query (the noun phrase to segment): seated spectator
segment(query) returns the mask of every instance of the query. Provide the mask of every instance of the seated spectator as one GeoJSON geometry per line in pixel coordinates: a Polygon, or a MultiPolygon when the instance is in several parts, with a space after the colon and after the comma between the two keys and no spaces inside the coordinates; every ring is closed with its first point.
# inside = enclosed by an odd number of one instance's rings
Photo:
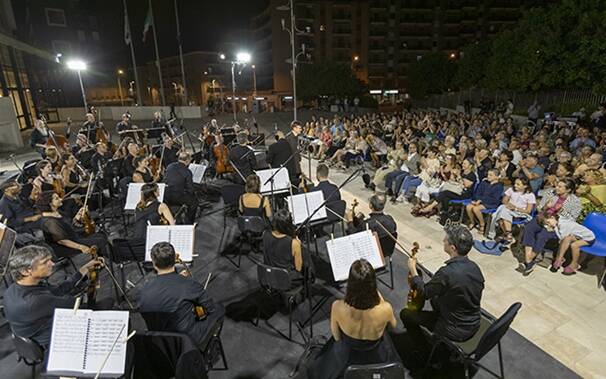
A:
{"type": "Polygon", "coordinates": [[[544,169],[538,165],[538,158],[534,155],[527,155],[526,158],[521,160],[518,168],[514,174],[518,177],[524,177],[529,180],[532,189],[534,193],[537,193],[541,187],[543,183],[544,177],[544,169]]]}
{"type": "Polygon", "coordinates": [[[485,209],[496,209],[500,204],[503,193],[503,186],[499,181],[498,170],[494,169],[488,170],[486,179],[481,181],[473,195],[471,203],[466,206],[466,212],[470,221],[470,229],[474,227],[477,222],[480,233],[484,233],[485,226],[484,215],[480,212],[485,209]]]}
{"type": "Polygon", "coordinates": [[[512,162],[513,158],[513,154],[508,150],[503,150],[499,155],[497,160],[495,164],[495,168],[499,170],[499,175],[500,179],[504,185],[511,185],[514,181],[514,173],[517,167],[512,162]]]}
{"type": "Polygon", "coordinates": [[[386,180],[386,176],[393,172],[398,171],[407,157],[407,155],[403,148],[402,140],[396,140],[394,149],[389,146],[387,156],[387,163],[377,170],[372,181],[367,188],[374,190],[377,188],[384,189],[386,180]]]}
{"type": "Polygon", "coordinates": [[[582,184],[577,187],[576,194],[580,199],[583,208],[581,214],[581,219],[584,219],[587,214],[594,212],[606,213],[606,185],[602,173],[598,170],[591,170],[591,169],[584,172],[582,184]]]}
{"type": "Polygon", "coordinates": [[[557,272],[564,262],[564,256],[570,248],[572,259],[570,264],[563,268],[563,275],[574,275],[579,267],[580,249],[584,246],[591,246],[595,240],[595,235],[591,230],[584,226],[577,223],[573,220],[565,218],[561,218],[556,214],[549,214],[543,220],[544,227],[554,230],[560,242],[558,252],[550,268],[551,272],[557,272]]]}
{"type": "Polygon", "coordinates": [[[430,181],[438,173],[440,166],[440,162],[437,155],[438,149],[434,147],[430,147],[427,151],[427,156],[420,159],[420,166],[421,172],[416,176],[411,174],[406,176],[403,181],[397,192],[398,195],[396,199],[392,199],[392,201],[403,202],[407,201],[407,199],[419,185],[425,181],[430,181]]]}
{"type": "Polygon", "coordinates": [[[400,359],[386,331],[387,328],[396,328],[396,321],[391,304],[385,301],[377,289],[375,271],[368,261],[361,259],[354,262],[351,266],[347,283],[345,298],[334,302],[331,309],[330,326],[332,337],[323,347],[316,358],[307,369],[307,377],[317,379],[332,379],[341,378],[344,372],[350,365],[395,362],[399,363],[400,359]]]}
{"type": "Polygon", "coordinates": [[[506,191],[502,201],[503,204],[498,207],[496,211],[492,216],[487,235],[489,239],[494,239],[496,234],[497,224],[504,233],[504,240],[507,244],[513,242],[512,229],[512,223],[514,218],[520,218],[528,220],[532,217],[531,213],[536,203],[536,199],[528,180],[524,178],[519,178],[514,181],[514,186],[510,188],[506,191]]]}
{"type": "Polygon", "coordinates": [[[400,170],[395,170],[387,174],[385,178],[385,186],[387,190],[387,195],[392,196],[397,193],[398,190],[406,177],[409,175],[415,176],[419,174],[420,170],[420,160],[421,158],[418,152],[418,146],[414,143],[410,143],[407,152],[402,159],[403,161],[399,169],[400,170]]]}

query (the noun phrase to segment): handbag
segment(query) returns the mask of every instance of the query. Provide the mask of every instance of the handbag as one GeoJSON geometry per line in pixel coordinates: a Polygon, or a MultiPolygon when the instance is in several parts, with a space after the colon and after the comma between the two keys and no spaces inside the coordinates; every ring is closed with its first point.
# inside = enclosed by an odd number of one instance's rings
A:
{"type": "Polygon", "coordinates": [[[460,184],[455,182],[447,181],[448,182],[443,182],[443,183],[440,188],[440,192],[447,191],[453,192],[454,193],[458,195],[461,195],[463,191],[463,186],[460,184]]]}

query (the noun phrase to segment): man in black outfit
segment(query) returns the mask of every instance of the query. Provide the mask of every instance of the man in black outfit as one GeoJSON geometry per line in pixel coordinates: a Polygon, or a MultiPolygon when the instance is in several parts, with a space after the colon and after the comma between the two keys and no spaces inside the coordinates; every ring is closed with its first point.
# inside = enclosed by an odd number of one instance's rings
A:
{"type": "Polygon", "coordinates": [[[170,164],[166,169],[164,181],[167,185],[165,192],[164,199],[168,205],[174,205],[178,206],[187,205],[186,215],[188,224],[194,224],[198,203],[194,192],[193,181],[193,175],[188,167],[191,161],[191,155],[185,151],[178,154],[178,161],[170,164]]]}
{"type": "Polygon", "coordinates": [[[276,136],[277,142],[269,146],[266,159],[268,164],[273,168],[278,168],[284,164],[288,171],[291,182],[297,178],[297,174],[295,164],[295,158],[291,158],[292,152],[290,144],[284,137],[283,132],[277,132],[276,136]]]}
{"type": "Polygon", "coordinates": [[[130,121],[130,116],[126,113],[121,116],[121,120],[116,126],[116,130],[121,136],[124,131],[132,129],[130,121]]]}
{"type": "Polygon", "coordinates": [[[431,301],[433,311],[414,310],[405,308],[401,311],[400,316],[409,335],[413,340],[414,346],[419,347],[423,353],[427,353],[429,347],[420,328],[420,324],[435,333],[457,342],[465,341],[471,338],[478,330],[480,325],[481,311],[480,301],[484,287],[484,278],[479,267],[466,256],[473,245],[473,237],[467,228],[461,225],[457,225],[446,228],[446,235],[444,239],[444,250],[449,256],[445,266],[441,267],[426,284],[418,273],[416,259],[408,259],[409,272],[413,275],[412,286],[423,299],[431,301]]]}
{"type": "Polygon", "coordinates": [[[163,145],[158,147],[155,151],[155,156],[162,159],[162,166],[165,168],[172,163],[177,162],[178,158],[177,156],[181,146],[176,145],[172,137],[166,135],[163,139],[163,145]]]}
{"type": "Polygon", "coordinates": [[[80,134],[84,134],[87,138],[90,143],[95,144],[96,142],[96,130],[98,127],[95,117],[92,113],[86,113],[86,121],[82,125],[79,131],[80,134]]]}
{"type": "Polygon", "coordinates": [[[397,226],[392,216],[388,215],[383,212],[386,200],[385,196],[375,194],[370,199],[369,204],[371,211],[368,218],[364,219],[358,226],[350,225],[348,228],[348,234],[356,233],[367,229],[367,225],[370,230],[377,233],[379,239],[389,236],[385,229],[392,235],[397,232],[397,226]]]}
{"type": "Polygon", "coordinates": [[[108,148],[106,144],[102,142],[98,142],[95,146],[96,150],[91,159],[91,166],[93,173],[99,175],[104,169],[109,159],[108,152],[108,148]]]}
{"type": "Polygon", "coordinates": [[[19,197],[22,187],[16,180],[10,180],[4,183],[3,183],[0,189],[4,194],[0,200],[0,220],[18,233],[31,233],[35,230],[40,229],[41,224],[40,220],[42,216],[39,214],[34,214],[33,208],[27,207],[19,197]]]}
{"type": "Polygon", "coordinates": [[[291,179],[292,185],[297,186],[299,185],[301,170],[300,164],[301,160],[300,153],[298,149],[299,145],[299,136],[302,132],[303,128],[300,122],[295,119],[291,124],[291,131],[286,137],[286,139],[289,144],[291,148],[292,153],[294,156],[293,161],[294,159],[296,181],[291,179]]]}
{"type": "Polygon", "coordinates": [[[341,196],[337,186],[328,180],[329,173],[329,169],[327,165],[323,164],[319,164],[316,171],[316,176],[319,183],[311,191],[323,191],[324,200],[330,202],[341,200],[341,196]]]}
{"type": "Polygon", "coordinates": [[[44,348],[50,344],[53,317],[55,308],[73,308],[76,298],[72,293],[83,284],[90,268],[102,266],[104,263],[103,258],[92,260],[85,264],[75,273],[58,285],[51,285],[45,280],[51,275],[54,264],[52,260],[52,253],[48,248],[34,245],[29,245],[15,251],[9,262],[9,269],[15,281],[5,292],[3,301],[6,318],[15,334],[22,337],[30,338],[44,348]]]}
{"type": "Polygon", "coordinates": [[[189,274],[187,270],[177,273],[175,269],[175,250],[169,242],[159,242],[151,248],[151,257],[154,268],[157,272],[157,276],[143,285],[137,292],[136,297],[139,311],[145,316],[146,313],[166,313],[168,322],[164,331],[184,333],[190,336],[195,344],[199,345],[204,341],[212,326],[219,320],[224,317],[224,308],[214,303],[208,295],[201,284],[192,278],[185,277],[189,274]],[[196,307],[203,316],[197,315],[194,309],[196,307]]]}
{"type": "Polygon", "coordinates": [[[235,182],[239,184],[244,184],[246,178],[255,171],[257,162],[254,153],[251,148],[247,145],[248,137],[244,131],[237,134],[237,145],[231,148],[229,152],[229,158],[236,171],[233,177],[235,182]]]}
{"type": "Polygon", "coordinates": [[[122,178],[129,177],[133,176],[135,170],[134,159],[139,156],[139,147],[136,143],[132,142],[127,145],[128,155],[123,159],[121,168],[120,173],[122,178]]]}

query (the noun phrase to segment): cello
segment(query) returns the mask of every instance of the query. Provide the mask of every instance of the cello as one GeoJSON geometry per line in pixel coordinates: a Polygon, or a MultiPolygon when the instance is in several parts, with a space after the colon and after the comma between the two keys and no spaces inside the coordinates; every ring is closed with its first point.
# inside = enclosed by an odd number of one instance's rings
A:
{"type": "Polygon", "coordinates": [[[217,175],[227,173],[233,173],[234,170],[229,160],[229,150],[225,144],[224,145],[221,136],[217,136],[217,144],[213,148],[213,155],[215,159],[215,171],[217,175]]]}

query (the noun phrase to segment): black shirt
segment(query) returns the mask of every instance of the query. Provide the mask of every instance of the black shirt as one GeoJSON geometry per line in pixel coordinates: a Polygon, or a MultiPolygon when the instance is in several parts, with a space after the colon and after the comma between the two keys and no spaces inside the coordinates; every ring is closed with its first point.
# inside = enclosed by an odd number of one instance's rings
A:
{"type": "Polygon", "coordinates": [[[292,153],[294,156],[293,161],[294,159],[295,171],[298,175],[301,171],[300,165],[301,159],[300,154],[298,148],[298,137],[293,135],[292,132],[285,137],[286,140],[289,144],[291,148],[292,153]]]}
{"type": "Polygon", "coordinates": [[[81,127],[79,131],[79,134],[81,134],[85,135],[91,144],[95,144],[97,142],[96,139],[96,130],[98,127],[96,123],[94,122],[90,122],[86,121],[81,127]]]}
{"type": "Polygon", "coordinates": [[[158,275],[142,286],[136,295],[138,305],[140,313],[155,312],[172,313],[171,331],[188,334],[196,344],[200,344],[210,325],[207,320],[197,321],[193,311],[194,305],[202,305],[208,316],[215,311],[215,306],[201,284],[191,278],[186,278],[176,273],[158,275]]]}
{"type": "Polygon", "coordinates": [[[377,234],[380,239],[388,236],[387,232],[383,228],[387,229],[392,235],[397,231],[397,226],[392,216],[384,214],[383,212],[372,212],[355,230],[355,232],[363,231],[367,229],[367,225],[370,230],[377,233],[377,234]],[[384,226],[382,228],[379,223],[384,226]]]}
{"type": "Polygon", "coordinates": [[[135,211],[134,238],[145,238],[147,229],[148,223],[152,225],[160,225],[160,215],[158,209],[161,203],[156,200],[142,208],[137,207],[135,211]]]}
{"type": "Polygon", "coordinates": [[[426,300],[430,300],[434,309],[439,315],[434,332],[456,341],[465,341],[476,333],[480,325],[481,309],[480,305],[482,292],[484,288],[484,278],[477,264],[470,260],[465,256],[458,256],[445,261],[446,265],[442,267],[437,271],[429,282],[425,283],[420,276],[414,276],[411,286],[418,291],[426,300]]]}
{"type": "MultiPolygon", "coordinates": [[[[245,179],[251,174],[253,173],[256,167],[256,159],[254,153],[249,146],[237,145],[230,149],[229,153],[229,157],[235,167],[245,179]]],[[[243,182],[240,175],[236,174],[239,180],[243,182]]]]}
{"type": "Polygon", "coordinates": [[[43,347],[49,345],[51,335],[53,315],[56,308],[72,308],[75,303],[75,297],[69,294],[83,277],[80,272],[76,272],[59,285],[51,285],[44,281],[34,286],[25,286],[14,283],[6,290],[3,301],[6,318],[15,334],[22,337],[31,338],[43,347]]]}
{"type": "Polygon", "coordinates": [[[291,158],[292,150],[290,145],[286,139],[282,138],[275,143],[269,146],[266,159],[268,164],[273,168],[277,168],[286,163],[285,167],[286,167],[288,171],[291,178],[296,177],[295,157],[291,158]]]}
{"type": "Polygon", "coordinates": [[[186,165],[178,161],[169,165],[166,169],[164,181],[167,186],[166,190],[171,196],[178,196],[193,195],[194,192],[193,187],[193,174],[186,165]]]}
{"type": "Polygon", "coordinates": [[[33,148],[39,148],[35,145],[40,144],[44,145],[47,143],[48,137],[47,135],[43,134],[44,133],[37,128],[34,128],[30,136],[30,146],[33,148]]]}
{"type": "Polygon", "coordinates": [[[133,164],[133,161],[135,157],[130,154],[129,154],[123,159],[122,163],[121,172],[121,177],[132,177],[133,174],[135,170],[135,168],[133,164]]]}
{"type": "Polygon", "coordinates": [[[107,155],[103,155],[97,152],[95,152],[91,159],[91,165],[92,171],[96,174],[97,174],[102,171],[105,167],[107,163],[108,159],[107,155]]]}
{"type": "Polygon", "coordinates": [[[330,202],[341,200],[340,192],[335,184],[331,183],[327,180],[319,182],[311,191],[323,191],[324,200],[330,202]]]}
{"type": "Polygon", "coordinates": [[[23,228],[27,227],[26,223],[24,219],[33,215],[34,211],[25,206],[23,202],[18,197],[14,199],[9,198],[8,196],[4,195],[0,200],[0,214],[3,218],[7,220],[7,224],[10,228],[14,229],[18,232],[23,230],[23,228]]]}
{"type": "Polygon", "coordinates": [[[118,123],[117,122],[116,129],[118,133],[122,132],[126,130],[130,130],[131,128],[130,124],[126,122],[122,121],[118,123]]]}

